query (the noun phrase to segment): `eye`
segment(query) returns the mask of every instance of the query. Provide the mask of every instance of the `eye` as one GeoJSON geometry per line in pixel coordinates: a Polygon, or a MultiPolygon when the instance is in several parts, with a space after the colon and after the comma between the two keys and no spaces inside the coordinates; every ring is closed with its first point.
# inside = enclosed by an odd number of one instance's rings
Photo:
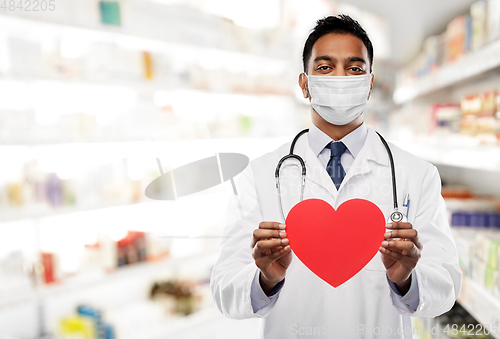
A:
{"type": "Polygon", "coordinates": [[[349,69],[355,72],[363,72],[363,69],[359,67],[354,67],[356,66],[352,67],[349,69]]]}
{"type": "Polygon", "coordinates": [[[329,69],[331,67],[327,66],[320,66],[316,69],[318,70],[325,71],[329,69]]]}

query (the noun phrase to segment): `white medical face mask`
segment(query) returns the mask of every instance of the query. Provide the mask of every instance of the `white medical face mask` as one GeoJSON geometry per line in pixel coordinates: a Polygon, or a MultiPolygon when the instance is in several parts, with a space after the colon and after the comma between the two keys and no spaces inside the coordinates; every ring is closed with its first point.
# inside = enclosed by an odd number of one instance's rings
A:
{"type": "Polygon", "coordinates": [[[351,122],[364,112],[367,105],[370,92],[371,82],[371,74],[363,74],[365,75],[347,76],[323,76],[305,75],[308,79],[308,87],[313,109],[324,119],[328,122],[335,125],[345,125],[351,122]]]}

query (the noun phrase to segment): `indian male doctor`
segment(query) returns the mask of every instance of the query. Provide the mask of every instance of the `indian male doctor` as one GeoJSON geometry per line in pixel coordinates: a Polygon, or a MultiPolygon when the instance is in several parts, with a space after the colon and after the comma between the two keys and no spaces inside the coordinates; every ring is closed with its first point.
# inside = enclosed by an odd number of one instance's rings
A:
{"type": "MultiPolygon", "coordinates": [[[[397,199],[401,202],[408,193],[411,201],[407,222],[389,222],[378,252],[366,266],[341,286],[334,288],[310,271],[291,251],[280,207],[284,209],[284,217],[300,199],[300,166],[294,158],[286,161],[281,168],[281,207],[277,197],[274,174],[277,163],[290,149],[290,143],[253,161],[237,179],[238,199],[230,209],[243,216],[227,228],[227,238],[223,241],[219,258],[212,271],[211,288],[216,306],[225,316],[236,319],[261,318],[257,337],[269,339],[318,337],[329,338],[410,338],[422,329],[412,328],[410,316],[433,317],[443,314],[452,307],[460,290],[462,277],[454,241],[448,224],[438,171],[434,166],[390,144],[396,171],[397,199]]],[[[294,153],[303,157],[307,171],[303,199],[322,199],[336,209],[344,202],[354,198],[366,199],[377,205],[387,218],[393,211],[390,164],[388,154],[376,132],[364,123],[363,115],[373,84],[372,64],[373,48],[369,38],[359,23],[348,16],[340,15],[320,19],[306,41],[303,52],[304,73],[299,74],[299,84],[304,97],[310,99],[312,123],[308,132],[297,140],[294,153]]],[[[354,247],[364,247],[356,239],[357,229],[352,229],[352,236],[344,240],[354,247]]],[[[315,233],[314,225],[310,225],[310,232],[315,233]]]]}

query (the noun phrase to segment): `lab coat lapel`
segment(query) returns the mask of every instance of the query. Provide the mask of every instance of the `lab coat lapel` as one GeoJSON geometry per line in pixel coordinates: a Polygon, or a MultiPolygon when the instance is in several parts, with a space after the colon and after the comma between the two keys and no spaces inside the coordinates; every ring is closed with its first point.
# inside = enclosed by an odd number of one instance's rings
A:
{"type": "MultiPolygon", "coordinates": [[[[297,144],[299,153],[304,157],[306,166],[307,173],[306,178],[306,186],[312,182],[318,185],[324,189],[329,194],[335,199],[337,198],[338,194],[337,190],[325,167],[323,167],[311,149],[308,142],[308,137],[300,138],[301,142],[297,144]]],[[[314,190],[311,192],[319,193],[318,190],[314,190]]]]}
{"type": "Polygon", "coordinates": [[[363,147],[358,154],[345,176],[339,189],[340,192],[350,179],[356,176],[366,174],[372,171],[373,167],[377,164],[387,166],[389,165],[387,153],[380,139],[374,130],[368,127],[368,133],[363,147]]]}
{"type": "Polygon", "coordinates": [[[372,164],[368,160],[365,148],[362,148],[349,169],[340,186],[339,190],[342,190],[343,186],[347,185],[347,182],[352,178],[356,176],[365,174],[371,172],[372,168],[372,164]]]}
{"type": "Polygon", "coordinates": [[[372,164],[375,163],[385,166],[389,167],[389,157],[385,148],[382,142],[376,132],[372,128],[368,127],[368,134],[363,149],[365,149],[367,161],[368,160],[372,162],[372,164]]]}
{"type": "Polygon", "coordinates": [[[351,178],[371,172],[373,167],[377,164],[385,166],[389,166],[389,162],[387,153],[377,134],[372,128],[368,128],[368,134],[363,147],[349,169],[338,191],[326,170],[321,164],[310,148],[307,137],[300,138],[297,144],[297,153],[304,157],[305,153],[305,160],[307,171],[307,179],[324,188],[336,201],[338,194],[351,178]]]}

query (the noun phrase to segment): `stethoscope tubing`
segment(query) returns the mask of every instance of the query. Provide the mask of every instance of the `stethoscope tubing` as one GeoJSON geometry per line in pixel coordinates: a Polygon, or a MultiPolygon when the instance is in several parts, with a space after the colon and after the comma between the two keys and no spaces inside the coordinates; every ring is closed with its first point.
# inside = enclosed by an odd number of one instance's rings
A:
{"type": "MultiPolygon", "coordinates": [[[[301,168],[302,176],[302,180],[300,201],[303,201],[303,196],[305,184],[306,172],[306,168],[305,163],[300,155],[294,154],[295,145],[298,139],[304,134],[310,130],[308,129],[304,129],[297,134],[292,141],[290,148],[289,154],[285,155],[278,161],[275,172],[275,178],[278,197],[281,215],[284,221],[286,219],[284,215],[282,203],[281,199],[280,180],[280,172],[282,165],[286,160],[291,159],[295,159],[299,161],[301,168]]],[[[394,212],[390,215],[390,220],[396,221],[391,217],[396,213],[401,214],[398,210],[397,195],[396,180],[396,176],[394,162],[392,153],[388,144],[385,140],[380,133],[376,132],[384,146],[387,152],[389,158],[391,170],[392,180],[393,197],[394,207],[394,212]]]]}

